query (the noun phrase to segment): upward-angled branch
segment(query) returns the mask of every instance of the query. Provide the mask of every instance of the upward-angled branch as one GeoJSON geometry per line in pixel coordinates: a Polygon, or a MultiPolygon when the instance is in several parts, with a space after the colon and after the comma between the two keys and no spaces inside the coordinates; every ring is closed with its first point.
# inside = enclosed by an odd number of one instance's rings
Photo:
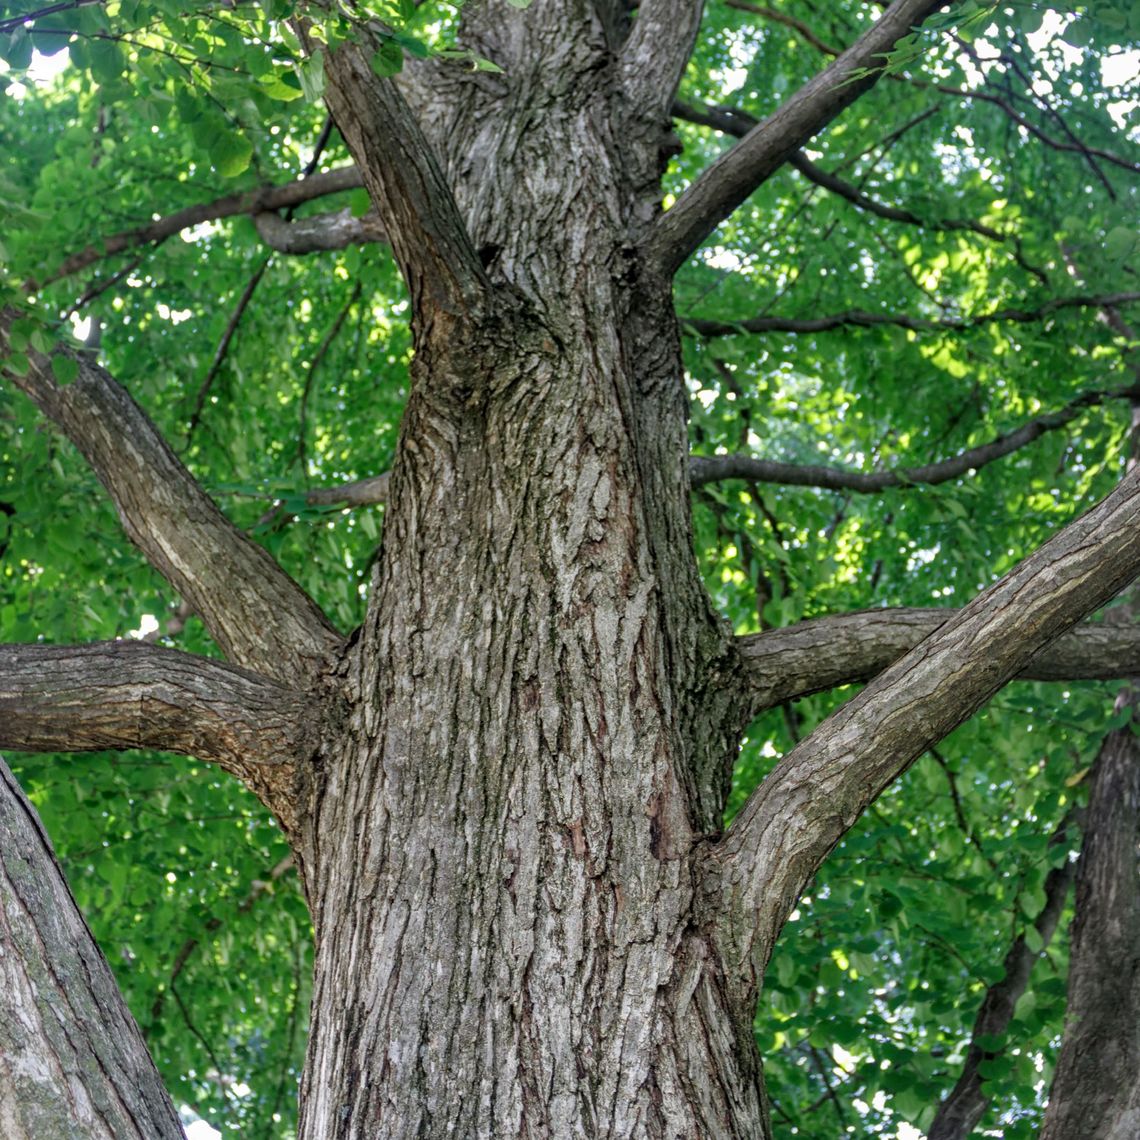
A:
{"type": "Polygon", "coordinates": [[[420,321],[443,320],[445,313],[455,317],[477,311],[490,285],[438,163],[411,110],[393,82],[374,73],[369,62],[376,45],[369,46],[367,31],[361,29],[362,42],[347,43],[326,55],[327,104],[360,169],[411,294],[414,312],[420,321]]]}
{"type": "Polygon", "coordinates": [[[658,221],[646,252],[662,271],[672,275],[724,218],[788,160],[790,156],[872,86],[881,74],[885,57],[900,39],[944,4],[945,0],[895,0],[875,25],[823,71],[805,85],[731,149],[709,166],[658,221]]]}
{"type": "MultiPolygon", "coordinates": [[[[62,385],[55,377],[50,359],[40,352],[29,352],[30,366],[24,375],[10,377],[81,451],[113,499],[126,532],[151,563],[191,604],[229,659],[277,680],[301,681],[342,642],[318,607],[269,555],[227,519],[172,452],[145,414],[109,373],[86,355],[61,348],[58,352],[79,369],[74,382],[62,385]]],[[[12,312],[0,311],[0,359],[7,355],[12,312]]]]}
{"type": "Polygon", "coordinates": [[[704,5],[703,0],[644,0],[638,7],[635,23],[622,52],[620,63],[623,85],[633,105],[646,107],[663,114],[669,106],[693,49],[704,5]]]}
{"type": "Polygon", "coordinates": [[[752,796],[710,858],[712,886],[740,929],[750,931],[734,948],[741,971],[762,970],[775,938],[799,894],[833,846],[871,802],[921,754],[969,716],[1053,640],[1121,590],[1140,570],[1140,470],[1130,473],[1104,501],[1062,531],[875,680],[789,753],[752,796]]]}

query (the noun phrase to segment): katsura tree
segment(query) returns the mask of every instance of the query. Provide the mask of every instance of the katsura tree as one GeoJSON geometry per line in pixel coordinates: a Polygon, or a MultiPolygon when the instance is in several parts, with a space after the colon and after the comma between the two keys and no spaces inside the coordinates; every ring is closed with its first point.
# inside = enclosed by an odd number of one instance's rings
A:
{"type": "Polygon", "coordinates": [[[568,0],[329,4],[71,0],[0,16],[2,166],[0,736],[25,790],[5,774],[0,803],[0,1125],[6,1137],[180,1135],[147,1046],[177,1098],[238,1135],[294,1135],[290,1104],[303,1050],[296,1136],[761,1137],[772,1135],[1034,1133],[1049,1100],[1049,1137],[1136,1134],[1136,747],[1116,681],[1140,674],[1140,634],[1120,593],[1140,571],[1140,473],[1122,474],[1136,406],[1137,11],[1120,4],[857,3],[568,0]],[[142,1030],[136,1029],[72,902],[34,808],[38,808],[142,1030]],[[1052,1082],[1070,975],[1068,1035],[1052,1082]]]}

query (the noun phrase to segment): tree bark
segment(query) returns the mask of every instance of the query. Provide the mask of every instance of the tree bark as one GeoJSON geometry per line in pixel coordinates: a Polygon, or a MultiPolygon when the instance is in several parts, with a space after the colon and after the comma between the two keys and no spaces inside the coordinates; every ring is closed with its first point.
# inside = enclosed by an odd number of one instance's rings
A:
{"type": "Polygon", "coordinates": [[[1040,1140],[1133,1140],[1140,1132],[1140,892],[1136,862],[1137,842],[1140,837],[1140,748],[1131,726],[1109,733],[1094,767],[1077,880],[1065,1032],[1040,1140]]]}
{"type": "Polygon", "coordinates": [[[78,911],[37,815],[0,759],[0,926],[0,1134],[7,1140],[133,1140],[183,1140],[184,1133],[135,1022],[126,1007],[109,968],[78,911]]]}

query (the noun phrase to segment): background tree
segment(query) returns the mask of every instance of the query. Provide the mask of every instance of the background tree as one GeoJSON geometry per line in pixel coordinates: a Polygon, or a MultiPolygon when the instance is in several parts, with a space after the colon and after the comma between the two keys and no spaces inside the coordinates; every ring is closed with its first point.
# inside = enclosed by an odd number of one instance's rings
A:
{"type": "MultiPolygon", "coordinates": [[[[1118,480],[1135,402],[1137,16],[1122,5],[871,4],[620,3],[307,7],[283,4],[78,3],[0,18],[9,92],[0,107],[4,363],[0,747],[57,753],[12,757],[175,1099],[240,1135],[290,1136],[312,968],[305,895],[317,920],[316,996],[302,1135],[432,1134],[759,1135],[765,1113],[754,1059],[761,1054],[776,1129],[806,1135],[1037,1131],[1063,1025],[1074,856],[1088,831],[1074,953],[1136,927],[1138,901],[1123,868],[1136,813],[1096,809],[1129,770],[1128,708],[1108,681],[1140,673],[1140,644],[1124,605],[1054,641],[1140,568],[1135,478],[1066,532],[1118,480]],[[24,77],[34,50],[69,64],[51,84],[24,77]],[[934,635],[853,700],[849,691],[934,635]],[[1026,676],[947,735],[1017,672],[1026,676]],[[54,345],[69,322],[86,346],[54,345]]],[[[61,898],[17,794],[5,784],[6,915],[35,914],[30,898],[61,898]]],[[[1136,1074],[1137,1043],[1116,1028],[1119,1067],[1060,1065],[1051,1135],[1085,1135],[1055,1108],[1136,1074]]],[[[1074,967],[1072,1026],[1097,1007],[1135,1027],[1135,991],[1074,967]]],[[[34,945],[10,917],[7,937],[36,977],[34,945]]],[[[9,1125],[43,1100],[13,1081],[9,1125]]],[[[1126,1094],[1102,1134],[1131,1135],[1126,1094]]]]}

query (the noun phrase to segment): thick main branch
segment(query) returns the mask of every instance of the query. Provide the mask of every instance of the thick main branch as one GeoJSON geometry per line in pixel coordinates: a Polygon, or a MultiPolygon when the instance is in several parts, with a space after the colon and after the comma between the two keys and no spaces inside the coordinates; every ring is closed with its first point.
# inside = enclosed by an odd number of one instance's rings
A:
{"type": "MultiPolygon", "coordinates": [[[[279,681],[302,681],[339,646],[342,640],[313,601],[268,554],[227,519],[172,452],[144,412],[110,374],[87,355],[60,348],[56,351],[79,367],[75,381],[64,385],[56,379],[48,355],[30,351],[27,372],[9,376],[81,451],[113,499],[126,533],[152,564],[191,604],[229,659],[279,681]]],[[[7,353],[13,313],[0,313],[0,358],[7,353]]]]}
{"type": "Polygon", "coordinates": [[[750,930],[735,948],[741,970],[762,969],[775,938],[802,889],[834,845],[872,801],[922,753],[968,717],[1049,644],[1091,611],[1107,602],[1140,572],[1140,473],[1132,472],[1104,501],[1061,532],[879,676],[788,754],[752,796],[710,859],[711,880],[736,929],[750,930]]]}
{"type": "Polygon", "coordinates": [[[663,271],[671,275],[721,222],[792,156],[798,149],[876,83],[881,74],[886,56],[900,39],[944,4],[944,0],[896,0],[875,24],[844,53],[747,134],[739,143],[709,166],[658,221],[647,252],[663,271]]]}
{"type": "MultiPolygon", "coordinates": [[[[808,620],[783,628],[737,638],[751,687],[753,715],[788,701],[845,685],[868,682],[961,612],[952,608],[894,608],[853,612],[808,620]]],[[[1120,680],[1140,674],[1140,628],[1131,623],[1093,622],[1081,624],[1036,652],[1015,675],[1019,679],[1041,681],[1120,680]]]]}
{"type": "Polygon", "coordinates": [[[309,701],[300,694],[247,671],[213,660],[137,641],[113,641],[78,646],[0,645],[0,747],[25,751],[88,751],[108,749],[152,748],[193,756],[243,773],[256,764],[287,764],[311,749],[309,701]]]}

